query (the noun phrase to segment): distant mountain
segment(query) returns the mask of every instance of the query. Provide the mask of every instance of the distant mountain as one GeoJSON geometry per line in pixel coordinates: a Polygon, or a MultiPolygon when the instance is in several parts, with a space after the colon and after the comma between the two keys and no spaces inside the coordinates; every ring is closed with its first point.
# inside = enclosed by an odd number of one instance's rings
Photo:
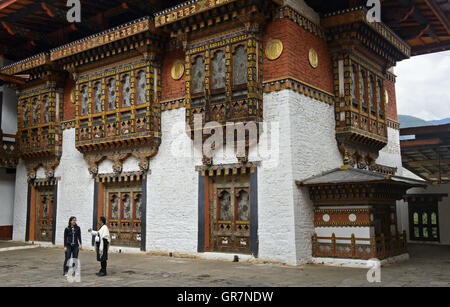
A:
{"type": "Polygon", "coordinates": [[[435,125],[440,125],[449,124],[450,122],[450,118],[445,118],[447,119],[437,120],[429,121],[435,125]]]}
{"type": "Polygon", "coordinates": [[[405,128],[421,126],[430,126],[435,124],[433,123],[413,116],[405,115],[398,115],[398,119],[401,128],[405,128]]]}

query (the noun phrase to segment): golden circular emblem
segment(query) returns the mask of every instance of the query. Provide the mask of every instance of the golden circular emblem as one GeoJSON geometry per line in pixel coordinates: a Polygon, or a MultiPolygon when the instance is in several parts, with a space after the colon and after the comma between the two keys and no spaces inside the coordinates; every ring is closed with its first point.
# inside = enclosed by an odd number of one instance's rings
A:
{"type": "Polygon", "coordinates": [[[283,43],[278,39],[271,39],[267,44],[265,51],[266,57],[270,60],[274,60],[278,59],[281,55],[283,51],[283,43]]]}
{"type": "Polygon", "coordinates": [[[310,64],[313,68],[317,68],[318,66],[318,55],[316,51],[312,48],[309,51],[309,60],[310,64]]]}
{"type": "Polygon", "coordinates": [[[388,104],[389,102],[389,97],[388,92],[386,89],[384,93],[385,97],[385,103],[388,104]]]}
{"type": "Polygon", "coordinates": [[[174,80],[178,80],[181,79],[184,74],[185,67],[183,63],[181,61],[177,61],[177,62],[173,64],[171,71],[171,76],[174,80]]]}

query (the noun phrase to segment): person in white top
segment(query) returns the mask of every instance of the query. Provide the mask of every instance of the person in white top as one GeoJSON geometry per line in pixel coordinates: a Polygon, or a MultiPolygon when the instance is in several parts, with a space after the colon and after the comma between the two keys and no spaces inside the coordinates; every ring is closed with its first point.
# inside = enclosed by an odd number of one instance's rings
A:
{"type": "Polygon", "coordinates": [[[100,276],[107,276],[106,267],[107,269],[108,250],[110,242],[110,235],[108,227],[106,225],[106,218],[102,216],[99,220],[100,227],[98,231],[94,231],[90,228],[88,231],[95,237],[95,244],[97,256],[97,261],[101,261],[101,267],[100,271],[95,275],[100,276]]]}

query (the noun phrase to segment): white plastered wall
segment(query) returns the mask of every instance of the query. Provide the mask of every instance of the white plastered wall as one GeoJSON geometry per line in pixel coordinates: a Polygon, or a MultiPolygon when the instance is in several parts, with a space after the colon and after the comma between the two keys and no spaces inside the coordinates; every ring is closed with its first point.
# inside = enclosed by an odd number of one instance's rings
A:
{"type": "Polygon", "coordinates": [[[193,152],[193,142],[185,132],[185,108],[162,112],[161,117],[162,142],[157,155],[151,159],[150,164],[151,173],[147,180],[147,226],[146,249],[150,251],[164,252],[197,253],[198,231],[198,174],[195,170],[195,165],[201,163],[201,157],[195,162],[193,152]]]}
{"type": "Polygon", "coordinates": [[[63,131],[63,150],[60,163],[55,172],[55,176],[60,179],[58,183],[57,220],[56,225],[56,245],[63,245],[63,235],[65,227],[67,227],[70,216],[76,216],[77,220],[77,224],[81,227],[83,244],[86,248],[91,246],[91,237],[87,230],[92,227],[93,215],[94,193],[94,180],[89,173],[87,164],[83,158],[83,155],[75,148],[75,128],[71,128],[63,131]]]}
{"type": "MultiPolygon", "coordinates": [[[[260,258],[292,264],[302,264],[310,260],[312,251],[311,238],[314,231],[313,216],[313,204],[306,189],[297,187],[294,180],[302,180],[342,165],[342,158],[338,150],[335,136],[334,107],[289,90],[284,90],[264,95],[264,121],[278,124],[279,146],[277,163],[267,163],[263,160],[258,170],[258,188],[259,254],[260,258]]],[[[267,139],[261,138],[260,147],[267,148],[267,139]]]]}
{"type": "MultiPolygon", "coordinates": [[[[388,127],[387,126],[388,144],[379,152],[379,156],[375,163],[379,164],[397,168],[396,176],[403,176],[403,172],[401,152],[400,141],[400,130],[388,127]]],[[[405,214],[407,217],[408,211],[407,204],[403,200],[399,200],[396,204],[397,222],[397,226],[400,233],[404,231],[408,232],[405,223],[405,214]]]]}
{"type": "Polygon", "coordinates": [[[26,228],[27,216],[27,208],[28,188],[27,173],[26,168],[24,163],[21,159],[17,165],[16,172],[16,176],[14,198],[14,204],[13,227],[13,240],[18,241],[25,241],[26,228]]]}
{"type": "Polygon", "coordinates": [[[0,198],[1,196],[0,205],[0,226],[9,226],[13,225],[13,215],[14,201],[15,179],[15,174],[8,174],[4,168],[0,168],[0,198]]]}

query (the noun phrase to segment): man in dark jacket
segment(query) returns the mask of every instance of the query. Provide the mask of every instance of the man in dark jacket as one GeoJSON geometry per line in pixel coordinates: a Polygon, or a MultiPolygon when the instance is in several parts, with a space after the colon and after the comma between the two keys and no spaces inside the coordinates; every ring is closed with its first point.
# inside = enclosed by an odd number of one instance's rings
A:
{"type": "Polygon", "coordinates": [[[67,263],[71,256],[75,259],[78,259],[78,254],[80,249],[82,249],[81,229],[76,223],[76,217],[72,217],[69,219],[69,223],[64,232],[64,249],[65,253],[64,270],[64,276],[67,276],[69,268],[68,269],[67,263]]]}

